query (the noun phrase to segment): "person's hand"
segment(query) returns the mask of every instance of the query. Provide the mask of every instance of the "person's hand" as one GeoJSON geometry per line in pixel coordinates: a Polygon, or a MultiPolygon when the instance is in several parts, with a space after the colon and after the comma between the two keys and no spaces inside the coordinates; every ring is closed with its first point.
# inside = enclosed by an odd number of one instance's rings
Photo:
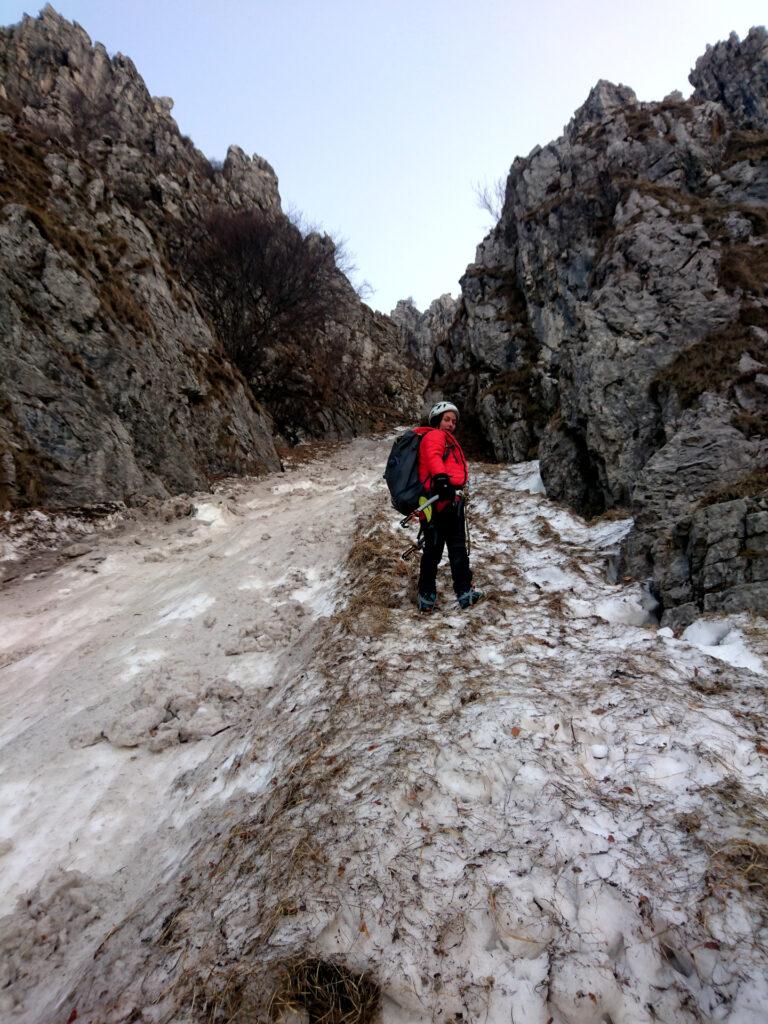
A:
{"type": "Polygon", "coordinates": [[[455,486],[451,484],[449,479],[448,474],[438,474],[433,477],[432,484],[432,491],[442,500],[453,501],[456,494],[456,490],[455,486]]]}

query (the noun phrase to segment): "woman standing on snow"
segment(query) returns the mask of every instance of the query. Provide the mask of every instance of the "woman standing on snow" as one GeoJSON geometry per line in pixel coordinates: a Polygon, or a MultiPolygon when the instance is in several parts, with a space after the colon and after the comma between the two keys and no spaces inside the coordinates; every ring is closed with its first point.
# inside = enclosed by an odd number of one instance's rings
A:
{"type": "Polygon", "coordinates": [[[440,500],[421,515],[424,546],[420,568],[418,602],[419,611],[430,612],[436,604],[436,572],[447,545],[454,590],[461,608],[468,608],[479,600],[484,594],[472,588],[472,578],[465,538],[465,517],[463,497],[457,491],[466,485],[468,477],[467,462],[455,433],[459,415],[457,407],[452,402],[438,402],[431,410],[428,423],[431,428],[423,437],[419,447],[418,464],[419,478],[429,498],[439,494],[440,500]]]}

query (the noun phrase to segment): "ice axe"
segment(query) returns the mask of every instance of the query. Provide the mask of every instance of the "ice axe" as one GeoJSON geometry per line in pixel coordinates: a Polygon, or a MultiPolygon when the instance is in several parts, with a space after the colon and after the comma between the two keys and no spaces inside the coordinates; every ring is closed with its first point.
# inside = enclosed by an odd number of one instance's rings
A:
{"type": "MultiPolygon", "coordinates": [[[[427,509],[433,504],[440,499],[440,495],[434,495],[430,500],[420,499],[422,504],[400,522],[400,527],[406,527],[418,514],[427,509]]],[[[414,555],[423,549],[425,544],[425,538],[422,530],[420,530],[415,543],[413,544],[401,554],[401,559],[408,561],[414,555]]],[[[428,523],[431,515],[427,515],[425,518],[428,523]]],[[[457,492],[460,496],[462,492],[457,492]]]]}
{"type": "Polygon", "coordinates": [[[439,500],[439,495],[436,495],[428,500],[420,499],[420,503],[419,507],[410,513],[400,521],[400,526],[404,528],[422,512],[439,500]]]}
{"type": "Polygon", "coordinates": [[[407,561],[415,554],[423,549],[425,542],[424,534],[420,531],[415,543],[411,545],[408,549],[401,553],[401,559],[407,561]]]}
{"type": "MultiPolygon", "coordinates": [[[[402,519],[400,523],[401,528],[404,528],[422,512],[430,508],[435,502],[439,500],[439,495],[435,495],[431,499],[427,500],[423,497],[419,499],[420,501],[419,507],[402,519]]],[[[413,544],[401,554],[401,559],[406,561],[419,551],[423,549],[425,543],[425,539],[421,528],[414,544],[413,544]]],[[[431,517],[431,512],[424,516],[427,522],[431,517]]]]}

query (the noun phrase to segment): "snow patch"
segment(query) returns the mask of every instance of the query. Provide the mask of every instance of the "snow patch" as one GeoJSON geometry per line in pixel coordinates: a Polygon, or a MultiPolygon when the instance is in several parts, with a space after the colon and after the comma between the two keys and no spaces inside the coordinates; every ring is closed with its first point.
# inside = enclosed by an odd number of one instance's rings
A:
{"type": "Polygon", "coordinates": [[[127,681],[134,678],[142,672],[149,666],[161,661],[166,657],[166,653],[160,650],[146,649],[138,652],[133,646],[126,659],[127,665],[122,673],[121,678],[127,681]]]}
{"type": "Polygon", "coordinates": [[[225,528],[234,516],[233,510],[224,503],[200,502],[196,504],[193,518],[207,526],[215,528],[225,528]]]}
{"type": "Polygon", "coordinates": [[[738,668],[745,668],[763,676],[766,672],[763,661],[748,648],[745,638],[741,630],[733,626],[729,619],[698,619],[684,630],[681,637],[683,641],[696,647],[712,657],[738,668]]]}
{"type": "Polygon", "coordinates": [[[296,481],[289,481],[273,486],[271,489],[272,494],[279,495],[295,493],[301,491],[309,491],[313,489],[313,483],[307,480],[300,480],[296,481]]]}
{"type": "Polygon", "coordinates": [[[540,472],[540,465],[537,459],[527,463],[520,463],[515,465],[512,471],[512,486],[514,490],[521,491],[525,491],[546,496],[546,490],[540,472]]]}
{"type": "Polygon", "coordinates": [[[443,566],[440,609],[427,619],[413,610],[408,571],[397,559],[396,518],[386,517],[377,569],[338,567],[353,537],[357,510],[374,542],[387,442],[361,439],[286,479],[242,482],[198,505],[199,518],[184,525],[152,524],[152,549],[121,539],[83,586],[75,569],[16,585],[0,610],[13,629],[3,637],[0,845],[3,908],[14,911],[0,925],[0,950],[14,966],[0,1010],[20,1024],[65,1019],[75,1004],[82,1019],[104,1018],[87,1004],[118,979],[125,1012],[157,1019],[179,951],[163,923],[185,929],[185,975],[208,978],[216,965],[250,958],[248,967],[295,954],[337,958],[356,970],[371,968],[383,988],[383,1021],[616,1021],[760,1020],[767,976],[756,897],[723,858],[734,840],[744,841],[744,807],[761,811],[765,794],[762,681],[733,658],[758,658],[748,646],[765,624],[732,620],[726,629],[697,628],[681,640],[647,628],[649,611],[639,588],[605,582],[606,554],[629,528],[628,521],[589,525],[547,501],[529,480],[532,465],[477,472],[472,564],[486,600],[467,612],[457,610],[443,566]],[[324,620],[354,586],[367,587],[364,610],[351,606],[328,626],[324,620]],[[709,657],[711,648],[731,657],[728,673],[709,657]],[[60,998],[76,986],[76,996],[63,1012],[60,998]]]}
{"type": "Polygon", "coordinates": [[[616,596],[599,601],[595,606],[595,613],[607,622],[641,627],[657,623],[657,619],[644,605],[642,597],[636,594],[623,593],[616,596]]]}
{"type": "Polygon", "coordinates": [[[162,623],[178,620],[195,618],[210,608],[215,602],[214,598],[205,594],[196,594],[183,599],[176,603],[172,603],[159,612],[158,621],[162,623]]]}

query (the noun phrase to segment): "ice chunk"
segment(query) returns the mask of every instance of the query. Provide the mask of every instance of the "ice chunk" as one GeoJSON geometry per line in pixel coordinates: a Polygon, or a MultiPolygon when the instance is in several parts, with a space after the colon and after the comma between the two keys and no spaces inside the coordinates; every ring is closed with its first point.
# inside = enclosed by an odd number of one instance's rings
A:
{"type": "Polygon", "coordinates": [[[612,623],[636,626],[645,626],[656,622],[655,616],[644,604],[639,594],[622,594],[612,598],[608,598],[597,603],[595,607],[596,614],[606,621],[612,623]]]}

